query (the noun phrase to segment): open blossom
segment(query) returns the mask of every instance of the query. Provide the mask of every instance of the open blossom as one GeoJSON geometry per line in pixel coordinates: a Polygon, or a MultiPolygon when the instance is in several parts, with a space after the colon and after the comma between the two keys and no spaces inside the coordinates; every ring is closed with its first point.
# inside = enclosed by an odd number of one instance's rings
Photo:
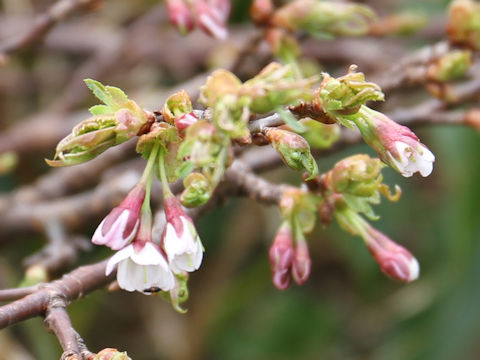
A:
{"type": "Polygon", "coordinates": [[[291,270],[294,257],[294,252],[292,244],[293,238],[290,226],[287,224],[283,224],[278,231],[269,250],[269,257],[272,273],[273,284],[280,290],[284,290],[288,288],[291,282],[291,270]]]}
{"type": "Polygon", "coordinates": [[[106,271],[106,275],[109,275],[118,263],[117,278],[119,286],[123,289],[129,291],[137,291],[146,293],[150,293],[154,290],[159,290],[168,291],[174,288],[175,283],[174,276],[160,248],[152,242],[140,243],[134,242],[116,253],[107,263],[106,271]]]}
{"type": "Polygon", "coordinates": [[[193,221],[185,213],[176,197],[172,196],[167,196],[164,201],[164,206],[167,222],[163,237],[163,246],[169,261],[170,267],[174,273],[180,273],[184,271],[191,272],[198,269],[201,264],[203,256],[203,246],[194,226],[193,221]]]}
{"type": "Polygon", "coordinates": [[[394,242],[381,232],[370,226],[366,230],[365,240],[369,250],[379,265],[382,271],[387,275],[395,279],[406,282],[410,282],[415,280],[418,278],[420,270],[418,262],[416,259],[408,250],[394,242]]]}
{"type": "Polygon", "coordinates": [[[413,173],[418,172],[425,177],[431,174],[435,157],[433,153],[428,149],[408,127],[398,124],[383,114],[364,107],[362,111],[365,116],[364,119],[368,124],[366,127],[358,124],[365,140],[378,154],[381,159],[392,167],[406,177],[411,177],[413,173]]]}
{"type": "Polygon", "coordinates": [[[136,234],[140,223],[140,210],[145,197],[145,184],[139,183],[131,190],[121,204],[113,209],[104,219],[97,228],[92,238],[92,242],[97,245],[104,245],[109,247],[114,250],[120,250],[132,241],[136,234]]]}

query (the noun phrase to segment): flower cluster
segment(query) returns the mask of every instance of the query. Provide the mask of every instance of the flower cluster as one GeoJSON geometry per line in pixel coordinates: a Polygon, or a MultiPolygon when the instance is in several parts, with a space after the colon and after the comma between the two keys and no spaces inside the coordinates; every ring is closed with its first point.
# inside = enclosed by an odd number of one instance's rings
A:
{"type": "Polygon", "coordinates": [[[148,162],[141,180],[129,193],[120,205],[113,209],[101,223],[91,239],[94,244],[107,246],[118,252],[107,262],[106,275],[110,274],[118,265],[117,280],[120,287],[128,291],[139,291],[147,294],[161,290],[175,292],[180,282],[185,281],[184,274],[199,269],[203,256],[203,247],[192,220],[183,210],[179,202],[169,189],[164,163],[165,151],[162,144],[157,140],[149,151],[148,162]],[[164,191],[164,208],[166,216],[166,224],[159,244],[152,241],[152,215],[150,207],[150,193],[153,176],[158,165],[164,191]]]}
{"type": "Polygon", "coordinates": [[[231,6],[230,0],[193,0],[188,1],[182,0],[167,0],[167,7],[171,23],[178,29],[180,33],[184,35],[190,32],[197,26],[207,34],[218,39],[225,40],[228,36],[227,23],[230,12],[231,6]]]}

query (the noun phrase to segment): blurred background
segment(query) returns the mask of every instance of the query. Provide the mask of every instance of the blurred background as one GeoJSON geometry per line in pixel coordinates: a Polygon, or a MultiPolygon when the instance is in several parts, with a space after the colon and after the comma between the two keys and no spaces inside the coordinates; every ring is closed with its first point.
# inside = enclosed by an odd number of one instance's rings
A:
{"type": "MultiPolygon", "coordinates": [[[[175,313],[169,304],[158,297],[135,293],[98,291],[71,304],[68,309],[74,325],[92,351],[110,347],[126,350],[133,359],[223,359],[436,360],[472,360],[480,358],[480,285],[480,134],[469,128],[443,125],[415,129],[418,136],[436,155],[434,173],[429,177],[404,179],[388,167],[383,171],[387,184],[401,186],[404,194],[398,203],[384,202],[375,209],[382,218],[373,225],[414,253],[421,265],[421,278],[410,285],[397,283],[384,276],[360,239],[347,234],[333,222],[327,229],[318,225],[309,238],[313,267],[309,281],[301,287],[293,286],[282,292],[272,286],[267,253],[280,219],[278,208],[260,206],[249,199],[234,199],[198,219],[198,230],[206,249],[202,268],[191,276],[187,315],[175,313]]],[[[95,102],[81,80],[90,77],[121,88],[141,105],[153,110],[159,109],[168,95],[184,86],[194,99],[207,73],[218,67],[231,67],[238,52],[256,31],[248,17],[249,1],[234,0],[230,24],[230,41],[216,41],[197,31],[183,38],[170,26],[163,3],[154,0],[106,1],[97,9],[81,12],[59,24],[38,44],[0,60],[0,152],[14,149],[18,163],[13,171],[0,176],[0,197],[6,198],[31,185],[50,170],[42,158],[53,156],[56,141],[68,133],[78,120],[88,116],[86,109],[95,102]]],[[[380,15],[407,11],[425,19],[425,26],[412,35],[357,39],[376,45],[368,50],[334,56],[329,49],[339,49],[337,40],[310,40],[305,52],[316,65],[334,74],[343,74],[350,63],[357,63],[368,79],[413,50],[443,39],[448,1],[374,1],[367,1],[380,15]]],[[[42,318],[36,318],[0,331],[0,359],[58,359],[62,351],[55,337],[45,331],[42,318]]],[[[25,274],[25,259],[41,249],[46,241],[43,233],[0,231],[0,288],[19,286],[25,274]]],[[[0,0],[0,42],[4,43],[29,28],[34,17],[52,5],[52,0],[0,0]]],[[[50,275],[54,277],[78,266],[106,258],[111,253],[103,248],[83,247],[73,263],[63,264],[50,275]]],[[[429,97],[423,89],[407,89],[388,96],[385,109],[407,107],[429,97]]],[[[270,61],[268,47],[259,46],[259,55],[248,58],[237,72],[242,79],[248,78],[270,61]]],[[[375,154],[366,145],[355,145],[317,160],[322,171],[328,170],[337,160],[354,153],[375,154]]],[[[300,175],[283,167],[263,173],[271,182],[299,184],[300,175]]],[[[104,213],[88,222],[77,235],[90,237],[104,213]]],[[[102,175],[115,176],[111,169],[103,169],[97,180],[91,180],[82,190],[94,188],[102,175]]],[[[134,157],[133,150],[124,154],[112,166],[120,167],[123,158],[134,157]]]]}

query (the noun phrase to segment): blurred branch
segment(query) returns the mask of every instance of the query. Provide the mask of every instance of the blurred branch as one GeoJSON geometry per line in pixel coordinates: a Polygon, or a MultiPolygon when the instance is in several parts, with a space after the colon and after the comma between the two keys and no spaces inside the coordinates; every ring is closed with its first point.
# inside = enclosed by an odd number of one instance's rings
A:
{"type": "Polygon", "coordinates": [[[0,45],[0,58],[5,56],[25,49],[33,45],[42,39],[55,24],[77,11],[93,6],[100,2],[102,0],[60,0],[50,7],[46,12],[39,15],[33,20],[33,25],[27,32],[0,45]]]}

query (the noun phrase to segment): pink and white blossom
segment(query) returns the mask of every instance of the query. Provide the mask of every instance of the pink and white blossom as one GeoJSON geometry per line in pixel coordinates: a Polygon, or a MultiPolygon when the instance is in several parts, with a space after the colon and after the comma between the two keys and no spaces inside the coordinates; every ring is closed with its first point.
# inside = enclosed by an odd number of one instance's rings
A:
{"type": "Polygon", "coordinates": [[[160,248],[152,242],[147,242],[142,244],[136,243],[131,244],[119,251],[108,261],[106,269],[106,275],[109,275],[118,263],[117,277],[117,281],[120,287],[128,292],[137,291],[147,293],[158,290],[169,291],[175,286],[175,281],[174,276],[160,248]]]}
{"type": "Polygon", "coordinates": [[[115,207],[104,219],[97,228],[92,238],[92,242],[97,245],[104,245],[109,247],[114,250],[121,249],[131,242],[135,236],[138,230],[140,222],[140,210],[145,197],[145,188],[144,184],[139,183],[131,190],[119,206],[115,207]]]}
{"type": "Polygon", "coordinates": [[[173,196],[164,199],[164,207],[167,221],[162,241],[164,250],[167,255],[170,267],[174,273],[189,272],[196,270],[200,267],[203,257],[203,246],[194,226],[193,221],[186,215],[177,199],[173,196]]]}
{"type": "Polygon", "coordinates": [[[383,114],[367,108],[363,107],[361,111],[364,119],[367,124],[366,126],[359,122],[357,124],[365,140],[378,154],[383,161],[391,166],[405,177],[410,177],[417,171],[424,177],[430,175],[433,169],[434,155],[425,145],[420,142],[418,138],[408,127],[398,124],[383,114]]]}

